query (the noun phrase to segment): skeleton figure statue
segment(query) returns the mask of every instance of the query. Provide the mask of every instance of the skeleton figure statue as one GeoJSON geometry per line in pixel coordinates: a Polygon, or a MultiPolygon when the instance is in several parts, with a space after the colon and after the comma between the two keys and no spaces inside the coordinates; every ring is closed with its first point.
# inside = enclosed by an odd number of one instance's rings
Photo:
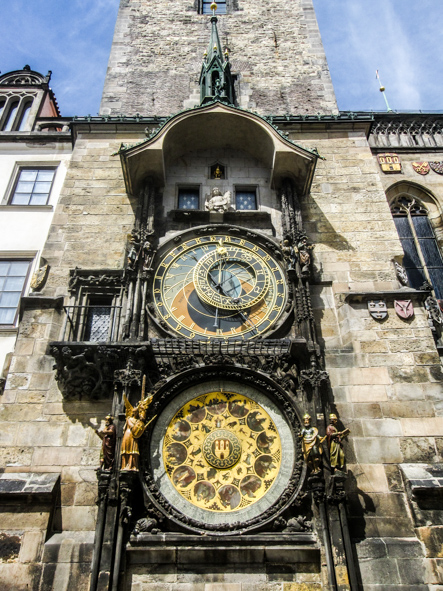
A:
{"type": "Polygon", "coordinates": [[[342,441],[350,432],[350,430],[346,429],[340,432],[336,429],[337,417],[335,414],[329,414],[330,423],[326,430],[329,452],[330,464],[333,471],[344,471],[345,467],[345,458],[342,441]]]}

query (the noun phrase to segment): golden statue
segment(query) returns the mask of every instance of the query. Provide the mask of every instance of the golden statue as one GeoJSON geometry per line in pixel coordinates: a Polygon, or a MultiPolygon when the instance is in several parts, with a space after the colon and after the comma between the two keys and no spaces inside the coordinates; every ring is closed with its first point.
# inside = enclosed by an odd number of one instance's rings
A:
{"type": "Polygon", "coordinates": [[[321,444],[325,438],[321,439],[317,428],[311,426],[311,416],[306,413],[303,417],[304,427],[301,431],[299,436],[302,438],[302,450],[304,459],[307,465],[312,471],[314,473],[320,472],[321,468],[323,450],[321,444]]]}
{"type": "Polygon", "coordinates": [[[350,430],[346,429],[340,432],[336,429],[337,417],[334,413],[329,415],[330,423],[326,430],[326,434],[328,442],[330,464],[333,471],[344,471],[345,465],[345,458],[342,441],[350,432],[350,430]]]}
{"type": "Polygon", "coordinates": [[[145,376],[143,377],[142,396],[141,400],[137,406],[133,407],[127,398],[125,394],[123,395],[126,408],[126,419],[121,447],[121,470],[125,470],[138,471],[139,467],[139,449],[138,440],[145,431],[148,426],[156,417],[153,417],[146,423],[146,412],[153,399],[153,395],[144,397],[145,385],[145,376]]]}
{"type": "Polygon", "coordinates": [[[216,179],[222,179],[222,172],[218,164],[215,171],[214,170],[213,178],[216,179]]]}

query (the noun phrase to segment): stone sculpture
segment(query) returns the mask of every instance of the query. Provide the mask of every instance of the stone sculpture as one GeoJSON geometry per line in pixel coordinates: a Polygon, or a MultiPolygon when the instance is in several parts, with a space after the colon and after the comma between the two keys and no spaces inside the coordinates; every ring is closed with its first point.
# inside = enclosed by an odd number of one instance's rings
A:
{"type": "Polygon", "coordinates": [[[142,398],[137,407],[133,407],[124,394],[124,400],[126,408],[126,419],[121,447],[121,470],[132,471],[138,471],[139,467],[139,449],[138,440],[143,434],[148,426],[155,418],[155,416],[146,422],[146,416],[147,410],[153,399],[152,395],[145,398],[144,393],[145,379],[143,379],[142,398]]]}
{"type": "Polygon", "coordinates": [[[345,467],[345,456],[342,441],[350,432],[350,430],[346,429],[340,432],[336,429],[337,417],[334,413],[329,415],[330,423],[326,430],[329,453],[330,464],[333,472],[338,471],[344,471],[345,467]]]}
{"type": "Polygon", "coordinates": [[[227,191],[223,195],[219,188],[213,188],[210,194],[206,195],[205,210],[212,212],[217,212],[222,213],[229,210],[231,205],[231,192],[227,191]]]}
{"type": "Polygon", "coordinates": [[[302,450],[304,459],[309,469],[314,473],[319,473],[321,469],[323,448],[322,450],[321,444],[324,439],[320,438],[317,428],[311,426],[311,416],[307,413],[303,416],[304,426],[299,435],[302,440],[302,450]]]}
{"type": "Polygon", "coordinates": [[[102,439],[102,447],[100,455],[100,468],[103,470],[111,470],[114,464],[115,454],[116,433],[116,429],[114,424],[112,415],[107,415],[105,421],[105,427],[101,430],[95,429],[96,434],[102,439]]]}

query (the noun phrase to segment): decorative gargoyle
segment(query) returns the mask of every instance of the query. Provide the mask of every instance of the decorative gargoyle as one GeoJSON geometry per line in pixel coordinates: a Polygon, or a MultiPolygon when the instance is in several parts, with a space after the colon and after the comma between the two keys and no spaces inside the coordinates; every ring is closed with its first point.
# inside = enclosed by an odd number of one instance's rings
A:
{"type": "Polygon", "coordinates": [[[132,534],[136,536],[140,534],[147,533],[154,535],[161,531],[158,526],[158,522],[155,518],[149,517],[144,517],[139,519],[136,524],[132,533],[132,534]]]}
{"type": "Polygon", "coordinates": [[[291,518],[287,521],[286,526],[283,530],[283,533],[296,533],[310,531],[312,528],[312,522],[307,520],[306,516],[299,515],[291,518]]]}

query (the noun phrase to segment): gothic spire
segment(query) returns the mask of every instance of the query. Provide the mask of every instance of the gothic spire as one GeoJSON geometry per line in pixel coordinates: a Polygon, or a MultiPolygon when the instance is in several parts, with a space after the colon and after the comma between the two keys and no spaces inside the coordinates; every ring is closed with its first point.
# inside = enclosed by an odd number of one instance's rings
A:
{"type": "Polygon", "coordinates": [[[227,49],[223,54],[217,28],[218,18],[214,15],[218,5],[214,1],[211,5],[212,12],[211,21],[211,33],[208,48],[204,55],[200,78],[200,93],[202,105],[215,100],[219,100],[228,104],[234,104],[234,86],[230,68],[229,55],[227,49]]]}

